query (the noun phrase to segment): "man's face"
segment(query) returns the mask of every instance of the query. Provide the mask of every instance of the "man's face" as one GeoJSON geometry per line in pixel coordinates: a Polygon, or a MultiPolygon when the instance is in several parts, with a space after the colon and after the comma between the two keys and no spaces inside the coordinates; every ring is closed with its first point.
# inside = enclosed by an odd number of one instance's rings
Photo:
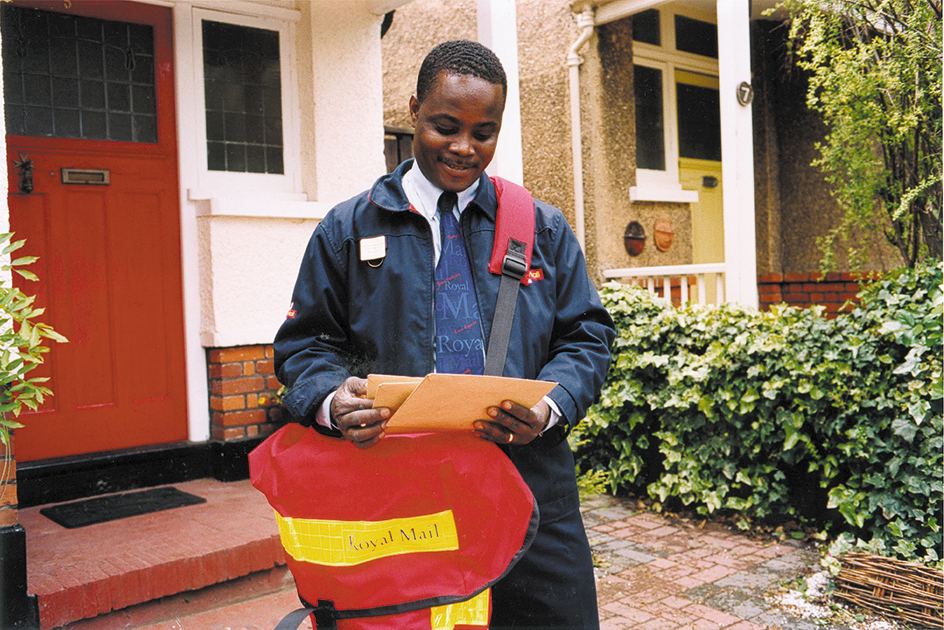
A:
{"type": "Polygon", "coordinates": [[[410,100],[410,111],[415,132],[413,143],[414,156],[422,172],[429,181],[445,191],[459,192],[471,186],[480,176],[493,158],[501,125],[504,102],[502,87],[474,76],[453,74],[442,71],[423,102],[419,103],[414,95],[410,100]]]}

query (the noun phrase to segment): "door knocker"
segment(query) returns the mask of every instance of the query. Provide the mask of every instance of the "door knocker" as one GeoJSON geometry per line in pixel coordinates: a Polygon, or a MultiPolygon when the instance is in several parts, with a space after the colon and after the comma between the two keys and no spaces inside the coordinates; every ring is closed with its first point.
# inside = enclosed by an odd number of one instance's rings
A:
{"type": "Polygon", "coordinates": [[[34,161],[26,155],[19,153],[19,160],[13,162],[14,167],[18,172],[18,191],[28,194],[32,192],[34,188],[33,179],[34,161]]]}

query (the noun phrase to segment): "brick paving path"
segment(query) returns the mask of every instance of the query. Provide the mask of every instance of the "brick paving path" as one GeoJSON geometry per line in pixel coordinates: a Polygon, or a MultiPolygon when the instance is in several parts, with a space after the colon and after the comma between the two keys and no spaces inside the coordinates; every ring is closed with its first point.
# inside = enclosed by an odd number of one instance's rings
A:
{"type": "MultiPolygon", "coordinates": [[[[803,544],[767,542],[708,522],[703,526],[636,509],[636,502],[604,495],[587,498],[581,508],[595,558],[600,617],[603,630],[639,629],[646,630],[846,630],[791,616],[766,601],[763,594],[810,572],[818,560],[818,553],[803,544]]],[[[160,556],[162,562],[193,547],[204,547],[250,528],[263,539],[275,534],[274,520],[262,496],[244,482],[229,484],[204,480],[176,485],[208,499],[208,503],[74,530],[64,530],[48,523],[32,508],[23,512],[37,557],[31,558],[33,571],[43,568],[42,555],[58,555],[61,564],[70,553],[75,556],[70,563],[105,561],[108,554],[125,554],[123,545],[165,551],[147,556],[160,556]],[[258,507],[265,513],[264,519],[250,526],[243,520],[258,507]],[[91,553],[80,543],[91,535],[98,543],[100,553],[91,553]],[[166,551],[176,543],[183,549],[166,551]],[[233,508],[243,516],[233,517],[233,508]]],[[[187,591],[66,625],[69,630],[217,630],[271,630],[279,619],[298,605],[293,583],[284,566],[195,591],[187,591]]],[[[147,569],[126,577],[149,581],[147,569]]],[[[35,593],[44,575],[30,575],[35,593]]],[[[97,571],[94,564],[84,570],[89,575],[97,571]]]]}
{"type": "Polygon", "coordinates": [[[806,545],[792,542],[780,543],[765,542],[711,523],[702,526],[632,509],[628,502],[605,495],[584,500],[582,509],[597,568],[597,585],[602,630],[638,629],[643,630],[762,630],[769,629],[810,630],[821,627],[810,621],[793,617],[764,600],[764,593],[809,572],[818,560],[818,554],[806,545]]]}

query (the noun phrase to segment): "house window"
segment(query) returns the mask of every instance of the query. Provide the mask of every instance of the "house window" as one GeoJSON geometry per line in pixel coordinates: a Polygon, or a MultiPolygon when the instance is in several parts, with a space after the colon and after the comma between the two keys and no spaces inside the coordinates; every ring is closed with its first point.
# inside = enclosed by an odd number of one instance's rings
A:
{"type": "Polygon", "coordinates": [[[657,46],[661,46],[661,38],[660,15],[659,11],[655,9],[650,9],[634,15],[633,18],[633,42],[640,42],[657,46]]]}
{"type": "Polygon", "coordinates": [[[153,26],[56,13],[3,4],[0,15],[2,29],[5,114],[7,133],[14,135],[150,143],[157,143],[157,117],[154,79],[153,26]]]}
{"type": "Polygon", "coordinates": [[[677,69],[676,74],[676,107],[678,123],[679,157],[715,161],[721,161],[720,106],[718,84],[718,79],[677,69]]]}
{"type": "Polygon", "coordinates": [[[665,147],[663,113],[662,71],[637,64],[634,68],[634,83],[637,139],[636,148],[637,168],[665,171],[665,147]]]}
{"type": "Polygon", "coordinates": [[[682,15],[675,15],[675,46],[678,51],[699,55],[714,59],[718,59],[718,49],[717,28],[716,24],[690,18],[682,15]]]}
{"type": "Polygon", "coordinates": [[[717,28],[712,15],[688,11],[672,4],[658,9],[651,9],[633,16],[634,91],[636,111],[636,186],[633,191],[633,199],[696,202],[698,194],[682,190],[679,177],[679,160],[686,158],[720,161],[720,113],[717,83],[718,69],[718,51],[717,28]]]}
{"type": "Polygon", "coordinates": [[[295,55],[296,39],[295,14],[259,4],[259,15],[230,13],[193,7],[190,22],[195,52],[192,99],[193,107],[200,113],[193,121],[192,131],[183,136],[192,145],[196,171],[189,189],[193,199],[244,197],[248,194],[301,194],[300,118],[295,55]]]}
{"type": "Polygon", "coordinates": [[[207,169],[217,171],[284,174],[279,32],[203,19],[202,23],[207,169]]]}

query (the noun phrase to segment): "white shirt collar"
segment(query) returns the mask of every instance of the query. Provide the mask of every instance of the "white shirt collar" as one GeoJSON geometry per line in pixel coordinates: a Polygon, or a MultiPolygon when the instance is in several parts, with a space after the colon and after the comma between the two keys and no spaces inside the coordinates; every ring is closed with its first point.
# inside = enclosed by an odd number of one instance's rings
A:
{"type": "MultiPolygon", "coordinates": [[[[413,166],[402,177],[402,185],[409,201],[413,207],[430,221],[438,224],[437,213],[438,200],[443,191],[428,180],[422,172],[415,160],[413,166]]],[[[478,178],[470,187],[458,193],[458,217],[475,195],[480,181],[478,178]]]]}

